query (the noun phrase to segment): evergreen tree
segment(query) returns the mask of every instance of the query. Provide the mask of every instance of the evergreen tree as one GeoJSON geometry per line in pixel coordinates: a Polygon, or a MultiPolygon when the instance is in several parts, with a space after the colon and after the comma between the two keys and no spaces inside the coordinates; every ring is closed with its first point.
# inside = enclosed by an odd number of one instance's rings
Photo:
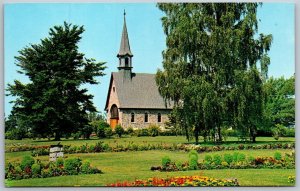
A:
{"type": "MultiPolygon", "coordinates": [[[[157,7],[166,14],[162,19],[163,28],[166,35],[166,42],[167,48],[163,53],[163,70],[158,70],[156,76],[156,81],[159,87],[160,94],[165,98],[166,102],[174,101],[179,120],[183,120],[183,128],[191,128],[198,144],[198,137],[201,133],[205,138],[211,134],[216,141],[222,141],[221,132],[221,127],[224,125],[233,127],[239,130],[239,124],[235,123],[243,115],[236,115],[244,111],[243,103],[248,103],[252,97],[243,95],[238,99],[243,102],[237,102],[232,99],[234,93],[239,88],[238,84],[241,79],[240,75],[248,75],[252,74],[257,75],[257,71],[256,65],[260,61],[262,74],[266,77],[267,69],[269,64],[267,52],[269,51],[272,39],[271,35],[260,34],[255,38],[257,31],[257,23],[256,12],[259,4],[255,3],[159,3],[157,7]]],[[[262,100],[255,99],[252,103],[259,105],[262,100]]],[[[257,77],[246,78],[249,80],[257,80],[257,77]]],[[[254,81],[249,83],[254,85],[254,81]]],[[[258,88],[256,92],[261,92],[258,88]]]]}
{"type": "Polygon", "coordinates": [[[93,59],[85,58],[83,53],[79,53],[77,45],[84,30],[83,26],[72,25],[65,22],[63,26],[55,26],[49,30],[49,37],[42,39],[39,44],[32,44],[19,51],[20,55],[16,57],[17,65],[22,69],[18,72],[29,77],[30,83],[24,84],[16,79],[13,84],[8,85],[9,94],[17,97],[14,103],[13,112],[16,113],[25,126],[30,127],[35,136],[39,135],[43,137],[50,135],[55,135],[55,140],[59,140],[64,134],[69,134],[77,131],[85,127],[88,123],[88,119],[87,112],[95,112],[96,110],[92,102],[93,96],[89,94],[87,89],[82,87],[83,84],[98,84],[95,77],[104,75],[103,71],[105,67],[103,62],[97,62],[93,59]]]}

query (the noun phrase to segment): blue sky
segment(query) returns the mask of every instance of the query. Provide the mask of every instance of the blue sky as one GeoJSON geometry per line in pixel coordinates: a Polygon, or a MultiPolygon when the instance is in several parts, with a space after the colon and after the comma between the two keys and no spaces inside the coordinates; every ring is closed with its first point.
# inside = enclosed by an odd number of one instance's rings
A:
{"type": "MultiPolygon", "coordinates": [[[[4,8],[4,35],[5,89],[8,83],[12,83],[15,78],[23,82],[29,82],[26,77],[16,72],[17,68],[15,64],[14,56],[18,56],[18,51],[30,44],[40,43],[40,40],[48,36],[49,29],[55,25],[62,25],[64,21],[79,25],[84,25],[85,31],[79,44],[80,51],[84,53],[87,58],[94,58],[98,61],[105,61],[108,68],[105,70],[106,76],[99,78],[100,84],[96,85],[86,85],[90,94],[94,95],[94,104],[99,111],[103,112],[109,83],[110,75],[112,71],[117,71],[118,60],[116,56],[119,50],[123,21],[123,11],[125,8],[127,13],[126,18],[131,50],[134,55],[133,60],[133,72],[155,73],[158,68],[162,68],[162,57],[161,53],[165,48],[165,38],[160,19],[163,15],[154,3],[126,4],[106,4],[102,3],[96,4],[62,4],[28,4],[6,4],[4,8]]],[[[279,77],[282,76],[289,77],[295,73],[295,51],[294,4],[282,3],[266,3],[258,9],[259,29],[258,33],[273,34],[273,41],[271,49],[269,53],[271,59],[271,63],[269,67],[269,76],[279,77]]],[[[10,113],[12,106],[9,102],[15,98],[6,95],[5,102],[5,117],[10,113]]]]}

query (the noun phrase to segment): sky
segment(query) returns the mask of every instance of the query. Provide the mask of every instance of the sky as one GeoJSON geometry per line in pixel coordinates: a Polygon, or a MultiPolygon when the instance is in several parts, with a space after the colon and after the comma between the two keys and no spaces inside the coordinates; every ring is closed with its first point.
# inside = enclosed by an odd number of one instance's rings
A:
{"type": "MultiPolygon", "coordinates": [[[[119,50],[123,23],[123,16],[124,8],[126,11],[126,21],[131,50],[134,56],[132,61],[133,67],[133,72],[142,73],[156,73],[157,69],[162,67],[162,51],[166,48],[165,41],[165,37],[160,19],[164,14],[158,9],[154,3],[125,4],[117,3],[108,4],[102,3],[94,4],[96,3],[82,4],[78,3],[72,4],[63,3],[49,4],[45,3],[39,4],[28,3],[24,4],[6,4],[4,7],[4,60],[5,88],[16,79],[25,83],[29,82],[27,77],[16,72],[19,68],[15,65],[16,60],[13,58],[18,55],[18,51],[31,44],[35,44],[40,43],[40,39],[47,37],[50,28],[56,25],[62,25],[64,21],[77,25],[84,25],[85,31],[79,44],[79,51],[85,54],[86,58],[94,58],[98,61],[106,62],[105,76],[96,78],[101,82],[97,85],[83,85],[88,89],[90,94],[94,95],[93,101],[98,111],[104,112],[104,108],[108,89],[110,76],[111,72],[117,71],[118,59],[116,56],[119,50]]],[[[273,34],[273,41],[269,54],[271,61],[268,76],[279,77],[283,76],[287,78],[295,74],[295,21],[294,4],[288,3],[264,3],[258,10],[257,16],[259,20],[258,27],[258,33],[273,34]]],[[[8,103],[16,98],[7,95],[5,98],[5,116],[8,116],[11,111],[13,104],[8,103]]]]}

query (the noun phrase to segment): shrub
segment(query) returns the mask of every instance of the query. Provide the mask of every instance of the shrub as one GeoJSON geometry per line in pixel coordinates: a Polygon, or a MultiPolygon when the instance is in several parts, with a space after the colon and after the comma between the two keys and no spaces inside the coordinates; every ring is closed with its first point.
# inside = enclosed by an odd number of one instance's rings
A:
{"type": "Polygon", "coordinates": [[[25,155],[22,160],[20,166],[22,170],[26,170],[24,169],[29,167],[29,168],[34,164],[34,160],[33,157],[29,156],[30,155],[25,155]]]}
{"type": "Polygon", "coordinates": [[[222,161],[222,159],[220,155],[216,154],[213,156],[213,161],[216,165],[220,165],[222,161]]]}
{"type": "Polygon", "coordinates": [[[244,162],[246,158],[245,154],[241,153],[239,153],[237,157],[237,161],[240,162],[244,162]]]}
{"type": "Polygon", "coordinates": [[[36,164],[34,164],[31,166],[32,174],[35,175],[35,176],[40,174],[41,172],[41,166],[40,165],[35,163],[36,164]]]}
{"type": "Polygon", "coordinates": [[[198,152],[195,150],[191,150],[188,155],[190,159],[192,156],[196,156],[195,157],[198,162],[198,152]]]}
{"type": "Polygon", "coordinates": [[[295,137],[295,128],[286,128],[285,132],[283,136],[288,137],[295,137]]]}
{"type": "Polygon", "coordinates": [[[181,171],[182,169],[182,162],[178,161],[177,163],[176,161],[176,165],[177,169],[181,171]]]}
{"type": "Polygon", "coordinates": [[[90,162],[88,160],[84,162],[83,163],[81,167],[81,172],[84,174],[89,174],[91,170],[90,162]]]}
{"type": "Polygon", "coordinates": [[[165,169],[169,164],[170,166],[171,160],[168,156],[164,156],[162,159],[162,165],[165,169]]]}
{"type": "Polygon", "coordinates": [[[82,133],[78,132],[76,133],[72,133],[72,135],[70,136],[72,136],[74,140],[78,140],[80,138],[81,134],[82,133]]]}
{"type": "Polygon", "coordinates": [[[194,155],[190,155],[189,158],[189,168],[190,170],[194,170],[198,169],[198,156],[193,154],[194,155]]]}
{"type": "Polygon", "coordinates": [[[274,153],[274,158],[277,160],[281,160],[282,158],[282,157],[281,153],[277,151],[277,152],[274,153]]]}
{"type": "Polygon", "coordinates": [[[118,126],[117,124],[115,128],[115,132],[119,137],[123,136],[121,135],[124,134],[125,131],[124,130],[122,126],[118,124],[118,126]]]}
{"type": "Polygon", "coordinates": [[[64,165],[64,162],[63,158],[57,158],[55,162],[57,167],[60,167],[64,165]]]}
{"type": "Polygon", "coordinates": [[[145,128],[136,130],[135,131],[136,136],[140,137],[141,136],[149,136],[149,133],[147,129],[145,128]]]}
{"type": "Polygon", "coordinates": [[[205,155],[205,161],[210,162],[212,162],[212,158],[211,155],[205,155]]]}
{"type": "Polygon", "coordinates": [[[129,127],[126,131],[127,134],[132,135],[134,132],[133,128],[131,127],[129,127]]]}
{"type": "Polygon", "coordinates": [[[92,126],[88,124],[89,125],[85,125],[81,130],[81,134],[84,138],[85,139],[89,139],[91,134],[92,134],[93,130],[93,127],[92,126]]]}
{"type": "Polygon", "coordinates": [[[233,161],[236,162],[238,161],[238,157],[239,153],[238,152],[234,152],[233,155],[233,161]]]}
{"type": "Polygon", "coordinates": [[[109,124],[104,121],[100,121],[99,124],[96,129],[96,133],[99,138],[104,138],[106,137],[105,130],[108,128],[110,128],[109,124]]]}
{"type": "Polygon", "coordinates": [[[233,158],[231,154],[224,154],[224,161],[228,163],[229,165],[233,160],[233,158]]]}
{"type": "Polygon", "coordinates": [[[255,160],[256,159],[252,156],[249,156],[247,159],[250,164],[254,164],[255,160]]]}
{"type": "Polygon", "coordinates": [[[105,131],[105,137],[110,138],[113,134],[113,132],[111,128],[109,127],[110,128],[106,128],[105,131]]]}
{"type": "Polygon", "coordinates": [[[154,124],[150,125],[149,124],[148,130],[148,134],[153,137],[158,136],[160,132],[160,130],[158,126],[156,125],[152,125],[154,124]]]}
{"type": "Polygon", "coordinates": [[[82,164],[81,161],[81,159],[77,158],[69,158],[71,159],[66,159],[64,162],[64,168],[68,173],[69,174],[77,174],[79,172],[81,164],[82,164]]]}

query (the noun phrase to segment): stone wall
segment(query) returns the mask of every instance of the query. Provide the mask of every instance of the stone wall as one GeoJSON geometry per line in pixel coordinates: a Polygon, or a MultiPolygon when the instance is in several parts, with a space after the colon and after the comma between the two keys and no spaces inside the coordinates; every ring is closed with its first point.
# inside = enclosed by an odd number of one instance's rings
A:
{"type": "Polygon", "coordinates": [[[121,109],[120,113],[123,113],[119,116],[123,118],[120,121],[121,126],[126,129],[130,127],[131,127],[135,129],[140,128],[147,128],[150,124],[154,124],[162,128],[165,126],[165,122],[169,121],[168,120],[168,114],[169,114],[171,110],[157,109],[121,109]],[[146,111],[148,114],[148,122],[145,122],[145,115],[146,111]],[[131,113],[134,113],[134,122],[131,122],[131,113]],[[161,115],[161,122],[158,122],[158,113],[162,114],[161,115]]]}
{"type": "Polygon", "coordinates": [[[118,107],[119,115],[119,123],[122,123],[122,112],[120,112],[119,106],[120,106],[117,93],[116,90],[115,84],[113,80],[112,83],[111,88],[109,94],[108,107],[106,108],[107,116],[107,123],[110,124],[110,120],[111,114],[110,110],[113,104],[114,106],[114,104],[118,107]]]}

